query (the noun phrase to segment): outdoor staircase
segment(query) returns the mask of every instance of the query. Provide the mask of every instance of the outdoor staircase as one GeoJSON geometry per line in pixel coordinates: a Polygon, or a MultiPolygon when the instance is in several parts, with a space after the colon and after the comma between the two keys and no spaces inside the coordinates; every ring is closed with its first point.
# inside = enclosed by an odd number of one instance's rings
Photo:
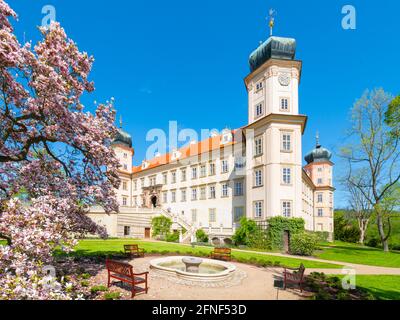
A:
{"type": "Polygon", "coordinates": [[[182,243],[190,243],[194,240],[196,231],[196,228],[185,219],[181,216],[177,214],[174,214],[166,210],[161,208],[161,214],[166,217],[172,220],[172,222],[180,226],[181,228],[186,230],[186,232],[182,234],[181,232],[179,242],[182,243]]]}

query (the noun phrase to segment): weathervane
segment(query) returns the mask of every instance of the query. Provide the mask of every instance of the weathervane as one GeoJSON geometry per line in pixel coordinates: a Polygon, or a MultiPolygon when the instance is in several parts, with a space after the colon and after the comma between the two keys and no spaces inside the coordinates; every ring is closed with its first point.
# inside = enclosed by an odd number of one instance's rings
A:
{"type": "Polygon", "coordinates": [[[269,11],[269,22],[270,32],[270,36],[274,35],[273,34],[273,29],[275,25],[275,20],[274,16],[276,15],[276,10],[275,10],[271,8],[269,11]]]}
{"type": "Polygon", "coordinates": [[[319,141],[320,139],[319,133],[317,130],[316,135],[316,143],[317,149],[320,145],[319,141]]]}

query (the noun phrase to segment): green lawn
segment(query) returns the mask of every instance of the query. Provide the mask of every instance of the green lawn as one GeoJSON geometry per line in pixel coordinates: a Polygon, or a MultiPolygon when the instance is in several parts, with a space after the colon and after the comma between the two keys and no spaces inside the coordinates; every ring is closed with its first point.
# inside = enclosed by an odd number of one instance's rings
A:
{"type": "Polygon", "coordinates": [[[364,288],[373,294],[376,298],[386,300],[400,300],[400,276],[389,276],[391,275],[374,276],[358,275],[356,281],[358,286],[364,288]]]}
{"type": "Polygon", "coordinates": [[[362,288],[370,292],[376,299],[383,300],[400,300],[400,276],[382,275],[358,275],[356,278],[356,285],[358,288],[362,288]]]}
{"type": "Polygon", "coordinates": [[[341,242],[337,242],[330,244],[323,244],[320,246],[322,250],[315,253],[315,256],[321,259],[331,260],[341,262],[345,262],[368,265],[375,266],[392,267],[396,267],[400,268],[400,252],[394,251],[387,253],[380,249],[362,246],[360,245],[341,242]]]}
{"type": "MultiPolygon", "coordinates": [[[[85,240],[82,240],[75,249],[74,256],[98,256],[113,255],[122,253],[123,247],[124,244],[135,243],[139,244],[141,248],[145,249],[147,253],[168,253],[188,255],[195,254],[207,255],[214,249],[210,247],[197,246],[194,248],[184,245],[172,243],[158,242],[149,242],[137,240],[121,239],[97,240],[99,239],[89,239],[85,240]]],[[[255,259],[259,262],[267,262],[265,261],[278,262],[283,266],[292,267],[298,267],[302,262],[306,268],[341,268],[341,265],[303,260],[300,258],[289,258],[249,252],[241,252],[233,250],[232,255],[234,259],[246,260],[255,259]]]]}

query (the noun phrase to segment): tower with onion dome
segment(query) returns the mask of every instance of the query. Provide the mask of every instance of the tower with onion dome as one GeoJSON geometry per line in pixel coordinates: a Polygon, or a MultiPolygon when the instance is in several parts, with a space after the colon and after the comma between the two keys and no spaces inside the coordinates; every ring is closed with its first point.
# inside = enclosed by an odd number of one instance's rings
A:
{"type": "Polygon", "coordinates": [[[310,178],[315,186],[314,195],[314,230],[319,231],[333,233],[334,227],[333,223],[334,193],[335,189],[333,186],[333,167],[334,165],[331,161],[332,153],[321,145],[319,139],[319,134],[317,134],[316,141],[316,147],[304,157],[307,164],[304,168],[310,178]]]}
{"type": "Polygon", "coordinates": [[[131,200],[132,184],[131,180],[132,164],[134,154],[134,150],[132,147],[132,138],[130,134],[123,130],[122,125],[122,117],[120,120],[120,127],[116,136],[112,144],[115,153],[120,163],[119,174],[120,172],[121,184],[119,190],[117,190],[117,194],[119,205],[125,207],[132,206],[131,200]]]}

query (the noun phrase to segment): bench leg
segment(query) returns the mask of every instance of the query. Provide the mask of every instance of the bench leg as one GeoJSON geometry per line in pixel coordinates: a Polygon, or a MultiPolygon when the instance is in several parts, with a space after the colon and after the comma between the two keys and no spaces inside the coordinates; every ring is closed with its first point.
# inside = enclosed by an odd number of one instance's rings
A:
{"type": "Polygon", "coordinates": [[[110,286],[110,274],[108,271],[108,284],[107,285],[109,289],[110,286]]]}

